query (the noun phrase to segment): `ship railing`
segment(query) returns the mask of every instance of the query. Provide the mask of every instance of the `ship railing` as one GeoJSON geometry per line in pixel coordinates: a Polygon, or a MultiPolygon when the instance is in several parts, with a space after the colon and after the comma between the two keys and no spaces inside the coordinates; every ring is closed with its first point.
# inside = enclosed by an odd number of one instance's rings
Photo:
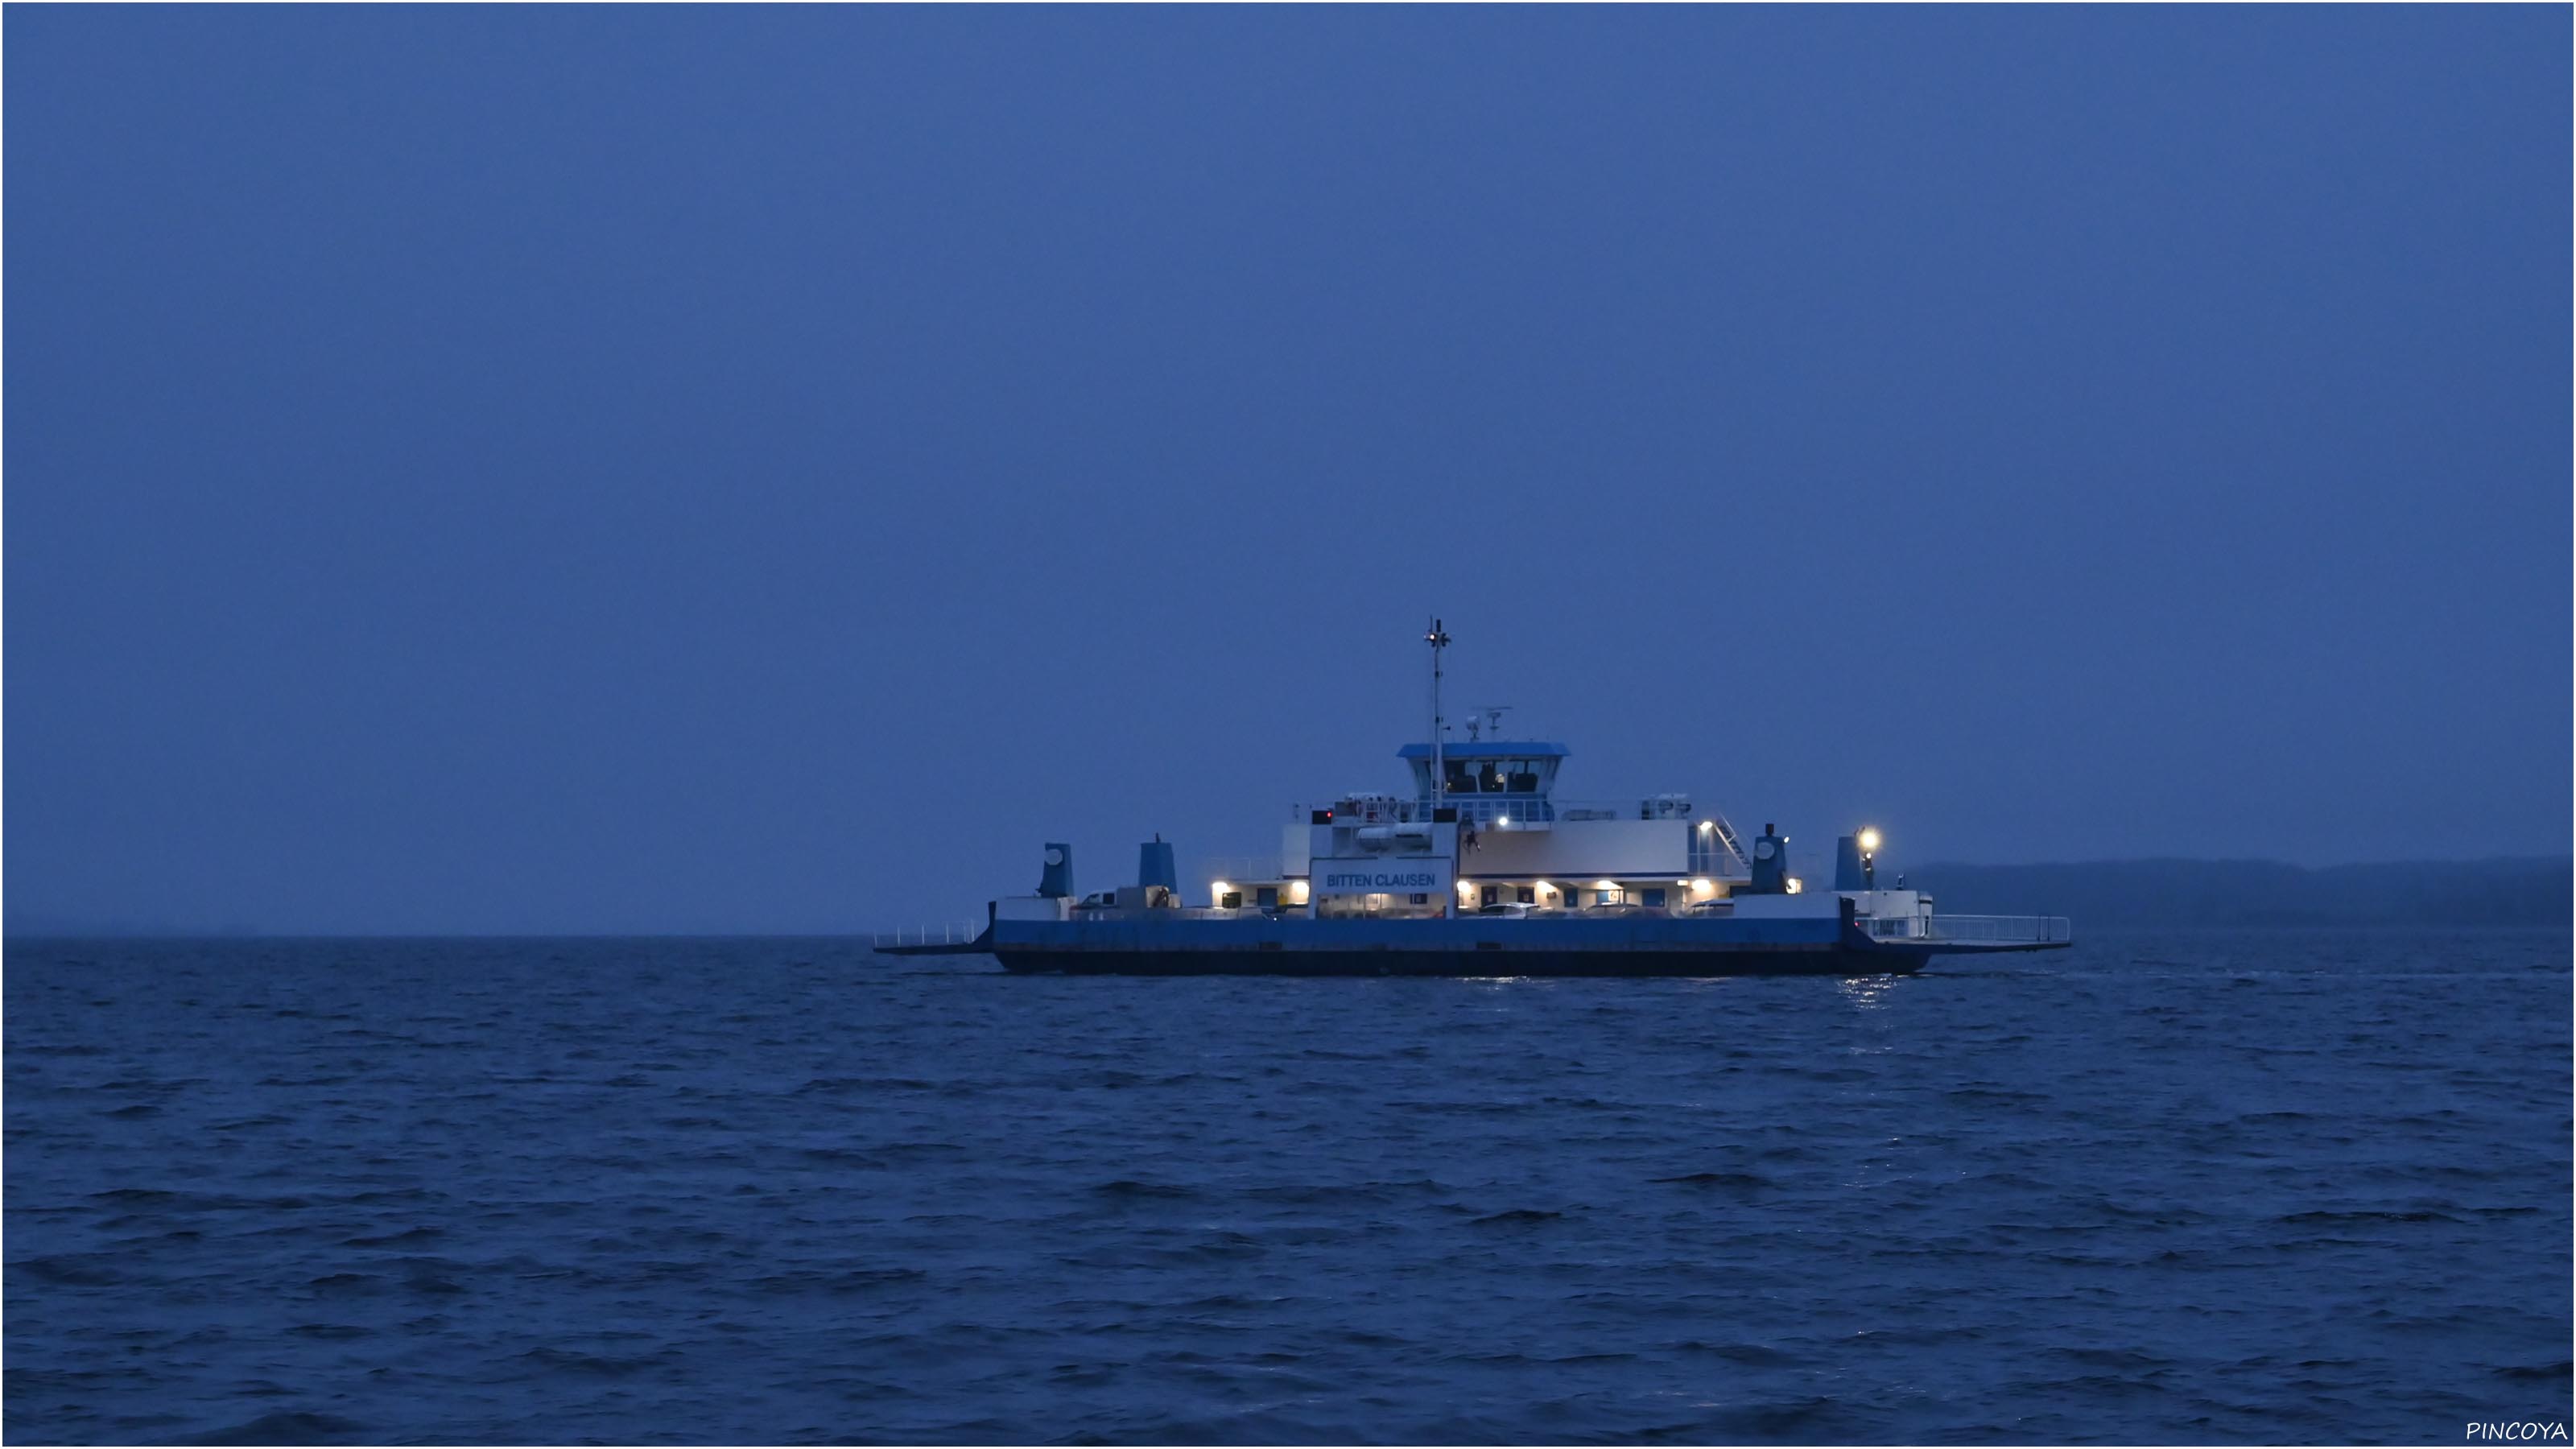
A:
{"type": "Polygon", "coordinates": [[[1670,820],[1678,822],[1708,818],[1705,812],[1695,810],[1686,795],[1669,800],[1642,798],[1600,800],[1561,799],[1554,802],[1556,819],[1563,821],[1616,820],[1670,820]]]}
{"type": "MultiPolygon", "coordinates": [[[[1923,939],[1984,944],[2047,944],[2072,942],[2070,918],[2049,916],[1995,916],[1942,914],[1931,917],[1923,939]]],[[[1905,926],[1916,917],[1870,918],[1871,934],[1883,934],[1875,928],[1882,924],[1905,926]]]]}
{"type": "Polygon", "coordinates": [[[970,920],[963,922],[947,922],[896,928],[871,933],[871,948],[894,946],[959,945],[968,944],[979,938],[986,928],[986,922],[970,920]]]}
{"type": "Polygon", "coordinates": [[[1262,919],[1282,915],[1305,915],[1306,908],[1301,905],[1286,905],[1268,910],[1249,904],[1239,908],[1211,907],[1141,907],[1137,908],[1095,907],[1074,911],[1069,918],[1074,924],[1114,924],[1140,922],[1221,921],[1262,919]]]}
{"type": "MultiPolygon", "coordinates": [[[[1722,836],[1724,846],[1741,860],[1742,851],[1731,825],[1713,811],[1694,809],[1686,795],[1663,800],[1646,797],[1600,800],[1571,800],[1552,796],[1497,794],[1452,794],[1444,797],[1440,807],[1457,809],[1459,821],[1485,828],[1544,828],[1558,821],[1622,820],[1708,821],[1722,836]]],[[[1335,824],[1399,824],[1429,822],[1434,810],[1427,799],[1397,797],[1392,803],[1360,815],[1336,815],[1335,824]]],[[[1309,823],[1314,810],[1339,808],[1336,801],[1293,804],[1288,817],[1292,823],[1309,823]]]]}
{"type": "MultiPolygon", "coordinates": [[[[1545,828],[1560,817],[1561,804],[1546,796],[1496,793],[1446,796],[1439,808],[1455,808],[1459,822],[1480,828],[1545,828]]],[[[1430,823],[1436,811],[1427,799],[1401,799],[1360,813],[1337,813],[1333,823],[1365,825],[1430,823]]],[[[1309,823],[1315,810],[1340,808],[1340,803],[1329,801],[1317,804],[1293,805],[1288,816],[1292,823],[1309,823]]],[[[1626,818],[1637,818],[1636,802],[1628,802],[1626,818]]]]}

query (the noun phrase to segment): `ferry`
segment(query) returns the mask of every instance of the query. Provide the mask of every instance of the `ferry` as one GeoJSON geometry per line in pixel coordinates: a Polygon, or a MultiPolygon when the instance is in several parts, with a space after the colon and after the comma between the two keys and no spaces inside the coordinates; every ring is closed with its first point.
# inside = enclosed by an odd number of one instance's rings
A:
{"type": "Polygon", "coordinates": [[[1424,637],[1431,650],[1430,737],[1397,750],[1411,778],[1402,792],[1350,794],[1295,810],[1274,858],[1228,866],[1194,903],[1182,887],[1171,842],[1145,843],[1135,884],[1079,895],[1068,843],[1046,843],[1036,892],[990,901],[982,933],[947,943],[880,944],[889,953],[989,953],[1010,971],[1059,973],[1548,976],[1872,975],[1914,972],[1938,956],[2065,949],[2073,938],[2066,918],[1938,915],[1930,892],[1878,880],[1879,832],[1866,826],[1838,838],[1831,887],[1822,889],[1790,873],[1786,838],[1770,823],[1747,845],[1725,815],[1675,791],[1598,804],[1559,799],[1556,778],[1571,753],[1562,742],[1504,737],[1501,709],[1479,709],[1462,721],[1467,738],[1453,741],[1439,702],[1448,634],[1435,617],[1424,637]]]}

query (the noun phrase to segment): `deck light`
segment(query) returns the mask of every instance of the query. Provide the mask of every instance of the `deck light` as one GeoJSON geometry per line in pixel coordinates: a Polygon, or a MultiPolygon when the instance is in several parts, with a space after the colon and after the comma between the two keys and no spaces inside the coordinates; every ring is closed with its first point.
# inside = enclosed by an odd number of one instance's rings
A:
{"type": "Polygon", "coordinates": [[[1595,882],[1594,888],[1598,890],[1611,891],[1619,889],[1616,882],[1608,880],[1600,880],[1595,882]]]}
{"type": "Polygon", "coordinates": [[[1866,827],[1860,832],[1857,843],[1863,852],[1875,854],[1881,843],[1881,834],[1874,828],[1866,827]]]}
{"type": "Polygon", "coordinates": [[[1714,820],[1704,820],[1699,823],[1698,828],[1701,833],[1711,833],[1714,829],[1714,820]]]}
{"type": "Polygon", "coordinates": [[[1212,881],[1211,890],[1213,896],[1221,897],[1232,889],[1228,882],[1222,880],[1212,881]]]}
{"type": "Polygon", "coordinates": [[[1510,818],[1506,815],[1499,815],[1496,819],[1495,824],[1498,829],[1507,829],[1510,825],[1510,818]]]}
{"type": "Polygon", "coordinates": [[[1789,877],[1786,884],[1786,891],[1790,894],[1797,894],[1803,891],[1803,883],[1799,878],[1789,877]]]}

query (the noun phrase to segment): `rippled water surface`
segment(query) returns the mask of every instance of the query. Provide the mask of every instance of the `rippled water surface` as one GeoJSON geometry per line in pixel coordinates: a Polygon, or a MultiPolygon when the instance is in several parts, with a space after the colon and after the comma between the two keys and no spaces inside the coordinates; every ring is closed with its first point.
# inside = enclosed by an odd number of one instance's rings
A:
{"type": "Polygon", "coordinates": [[[832,941],[12,943],[6,954],[6,1434],[12,1441],[1583,1440],[2459,1440],[2468,1420],[2570,1418],[2570,942],[2566,933],[2096,935],[2068,954],[1953,963],[1898,980],[1498,981],[1013,978],[977,959],[892,960],[832,941]]]}

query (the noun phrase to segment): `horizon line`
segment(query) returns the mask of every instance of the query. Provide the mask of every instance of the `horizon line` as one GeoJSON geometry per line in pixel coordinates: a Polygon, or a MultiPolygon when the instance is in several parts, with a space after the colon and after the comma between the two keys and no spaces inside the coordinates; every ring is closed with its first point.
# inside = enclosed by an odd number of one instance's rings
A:
{"type": "MultiPolygon", "coordinates": [[[[44,909],[21,912],[0,905],[0,942],[56,940],[609,940],[632,939],[703,940],[804,940],[831,941],[865,939],[892,928],[849,925],[805,929],[768,927],[491,929],[392,928],[271,929],[255,923],[215,925],[104,921],[74,918],[46,921],[44,909]],[[22,914],[35,916],[38,922],[21,930],[9,920],[22,914]]],[[[2317,875],[2339,872],[2417,868],[2554,867],[2576,872],[2576,852],[2565,854],[2508,855],[2353,862],[2325,867],[2258,857],[2141,856],[2071,861],[1985,863],[1961,861],[1935,861],[1907,868],[1906,875],[1945,870],[2063,870],[2150,866],[2254,867],[2317,875]]],[[[908,929],[916,921],[895,923],[908,929]]]]}

